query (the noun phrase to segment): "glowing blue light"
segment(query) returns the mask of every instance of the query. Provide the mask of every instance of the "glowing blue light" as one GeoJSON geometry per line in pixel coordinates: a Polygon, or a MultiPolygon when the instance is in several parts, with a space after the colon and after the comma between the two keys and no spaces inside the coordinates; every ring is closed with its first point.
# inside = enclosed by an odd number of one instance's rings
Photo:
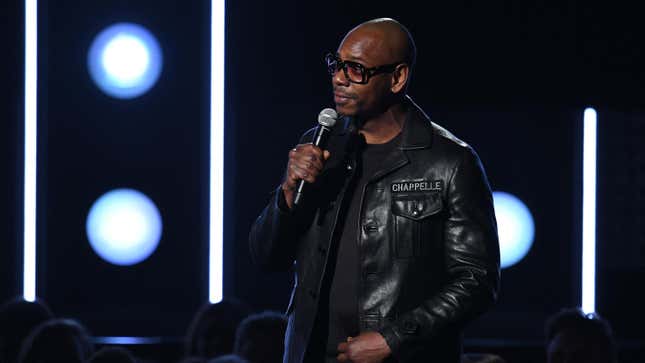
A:
{"type": "Polygon", "coordinates": [[[529,251],[533,243],[534,237],[534,220],[529,210],[521,200],[514,196],[508,193],[497,191],[493,193],[495,213],[498,225],[498,231],[500,247],[501,267],[506,268],[511,266],[517,263],[524,258],[529,251]]]}
{"type": "Polygon", "coordinates": [[[105,345],[133,345],[154,344],[158,344],[162,342],[162,339],[157,337],[139,337],[117,336],[106,336],[104,337],[95,337],[93,340],[95,343],[105,345]]]}
{"type": "Polygon", "coordinates": [[[91,76],[99,88],[107,94],[114,97],[124,99],[134,98],[148,91],[156,82],[161,72],[162,66],[162,55],[158,42],[150,32],[141,26],[130,23],[117,23],[103,30],[94,40],[91,46],[88,57],[88,67],[91,76]]]}
{"type": "Polygon", "coordinates": [[[596,167],[597,141],[597,112],[592,108],[586,108],[583,114],[583,179],[582,230],[582,297],[581,308],[586,313],[590,313],[595,311],[596,258],[596,167]]]}
{"type": "Polygon", "coordinates": [[[223,214],[224,202],[223,198],[224,190],[224,126],[225,82],[225,37],[226,29],[225,16],[226,0],[211,0],[211,73],[210,96],[210,153],[209,208],[209,293],[208,298],[211,303],[219,303],[223,298],[223,239],[224,225],[223,214]]]}
{"type": "Polygon", "coordinates": [[[24,95],[24,182],[23,213],[23,247],[24,251],[23,262],[23,298],[28,301],[36,301],[36,248],[37,164],[37,109],[38,51],[38,4],[37,0],[25,0],[25,72],[24,95]]]}
{"type": "Polygon", "coordinates": [[[91,247],[100,257],[109,262],[118,265],[133,265],[146,259],[154,252],[158,245],[162,231],[162,223],[160,214],[154,203],[145,195],[135,190],[129,189],[116,189],[103,195],[93,204],[87,217],[86,230],[91,247]]]}

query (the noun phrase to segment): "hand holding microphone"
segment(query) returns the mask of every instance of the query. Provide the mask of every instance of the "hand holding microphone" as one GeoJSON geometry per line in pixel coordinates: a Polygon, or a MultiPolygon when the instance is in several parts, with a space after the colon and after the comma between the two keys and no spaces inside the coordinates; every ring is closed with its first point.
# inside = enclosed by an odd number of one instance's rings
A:
{"type": "Polygon", "coordinates": [[[325,162],[331,154],[325,149],[332,127],[336,124],[337,114],[332,108],[326,108],[319,113],[318,120],[318,124],[311,143],[298,145],[289,152],[289,158],[285,180],[282,185],[283,192],[288,206],[292,209],[301,204],[308,184],[314,183],[322,170],[325,162]]]}

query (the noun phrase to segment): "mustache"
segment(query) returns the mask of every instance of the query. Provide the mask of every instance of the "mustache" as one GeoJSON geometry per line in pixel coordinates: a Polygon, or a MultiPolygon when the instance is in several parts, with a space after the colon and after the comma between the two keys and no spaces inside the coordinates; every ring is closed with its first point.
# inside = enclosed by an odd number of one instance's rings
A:
{"type": "Polygon", "coordinates": [[[357,98],[357,95],[352,93],[345,92],[341,90],[338,88],[334,88],[333,91],[334,95],[337,95],[343,97],[350,98],[352,99],[357,98]]]}

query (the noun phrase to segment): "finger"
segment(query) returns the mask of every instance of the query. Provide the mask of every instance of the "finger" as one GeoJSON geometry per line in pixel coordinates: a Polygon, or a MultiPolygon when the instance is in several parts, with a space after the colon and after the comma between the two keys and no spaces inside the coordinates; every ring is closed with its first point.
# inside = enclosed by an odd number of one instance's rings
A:
{"type": "Polygon", "coordinates": [[[342,353],[337,356],[337,360],[340,362],[347,362],[348,360],[348,358],[346,354],[342,353]]]}
{"type": "Polygon", "coordinates": [[[304,180],[310,183],[316,182],[315,181],[315,176],[311,173],[306,170],[306,169],[298,167],[297,165],[292,164],[291,167],[291,173],[290,178],[294,178],[296,181],[300,179],[304,180]]]}
{"type": "Polygon", "coordinates": [[[323,164],[324,160],[323,159],[322,152],[319,153],[312,150],[306,150],[302,150],[294,151],[290,152],[289,157],[290,161],[294,161],[307,162],[313,163],[317,168],[322,169],[323,164]]]}
{"type": "Polygon", "coordinates": [[[298,166],[297,165],[293,163],[289,163],[288,168],[287,178],[289,182],[294,184],[301,178],[298,166]]]}
{"type": "Polygon", "coordinates": [[[298,145],[298,149],[299,153],[301,151],[306,154],[310,155],[311,154],[315,155],[317,158],[322,159],[323,155],[323,151],[319,147],[312,144],[305,144],[303,145],[298,145]]]}
{"type": "Polygon", "coordinates": [[[323,151],[323,156],[325,161],[329,159],[328,158],[330,157],[330,152],[326,150],[323,151]]]}
{"type": "Polygon", "coordinates": [[[290,160],[291,159],[293,158],[297,155],[298,151],[296,147],[295,147],[291,149],[288,154],[290,160]]]}
{"type": "Polygon", "coordinates": [[[293,163],[299,167],[299,168],[307,170],[310,172],[314,172],[316,174],[321,171],[323,167],[322,163],[309,160],[304,159],[306,160],[295,160],[293,163]]]}

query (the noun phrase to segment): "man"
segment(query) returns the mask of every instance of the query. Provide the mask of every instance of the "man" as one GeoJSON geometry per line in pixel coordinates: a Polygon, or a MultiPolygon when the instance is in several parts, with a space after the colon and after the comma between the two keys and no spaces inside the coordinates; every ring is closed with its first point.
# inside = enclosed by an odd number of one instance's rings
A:
{"type": "Polygon", "coordinates": [[[335,54],[329,54],[326,59],[332,80],[336,110],[351,121],[334,128],[326,151],[308,143],[312,134],[311,129],[290,152],[285,179],[253,226],[250,235],[250,248],[253,261],[266,268],[278,270],[295,269],[295,284],[288,310],[288,326],[285,339],[284,362],[460,362],[461,332],[464,325],[488,309],[495,300],[499,282],[499,250],[491,193],[482,167],[476,154],[470,147],[430,121],[424,112],[405,95],[416,56],[415,45],[407,30],[393,19],[377,19],[359,25],[346,35],[335,54]],[[303,203],[293,210],[294,189],[301,178],[310,184],[303,203]]]}

